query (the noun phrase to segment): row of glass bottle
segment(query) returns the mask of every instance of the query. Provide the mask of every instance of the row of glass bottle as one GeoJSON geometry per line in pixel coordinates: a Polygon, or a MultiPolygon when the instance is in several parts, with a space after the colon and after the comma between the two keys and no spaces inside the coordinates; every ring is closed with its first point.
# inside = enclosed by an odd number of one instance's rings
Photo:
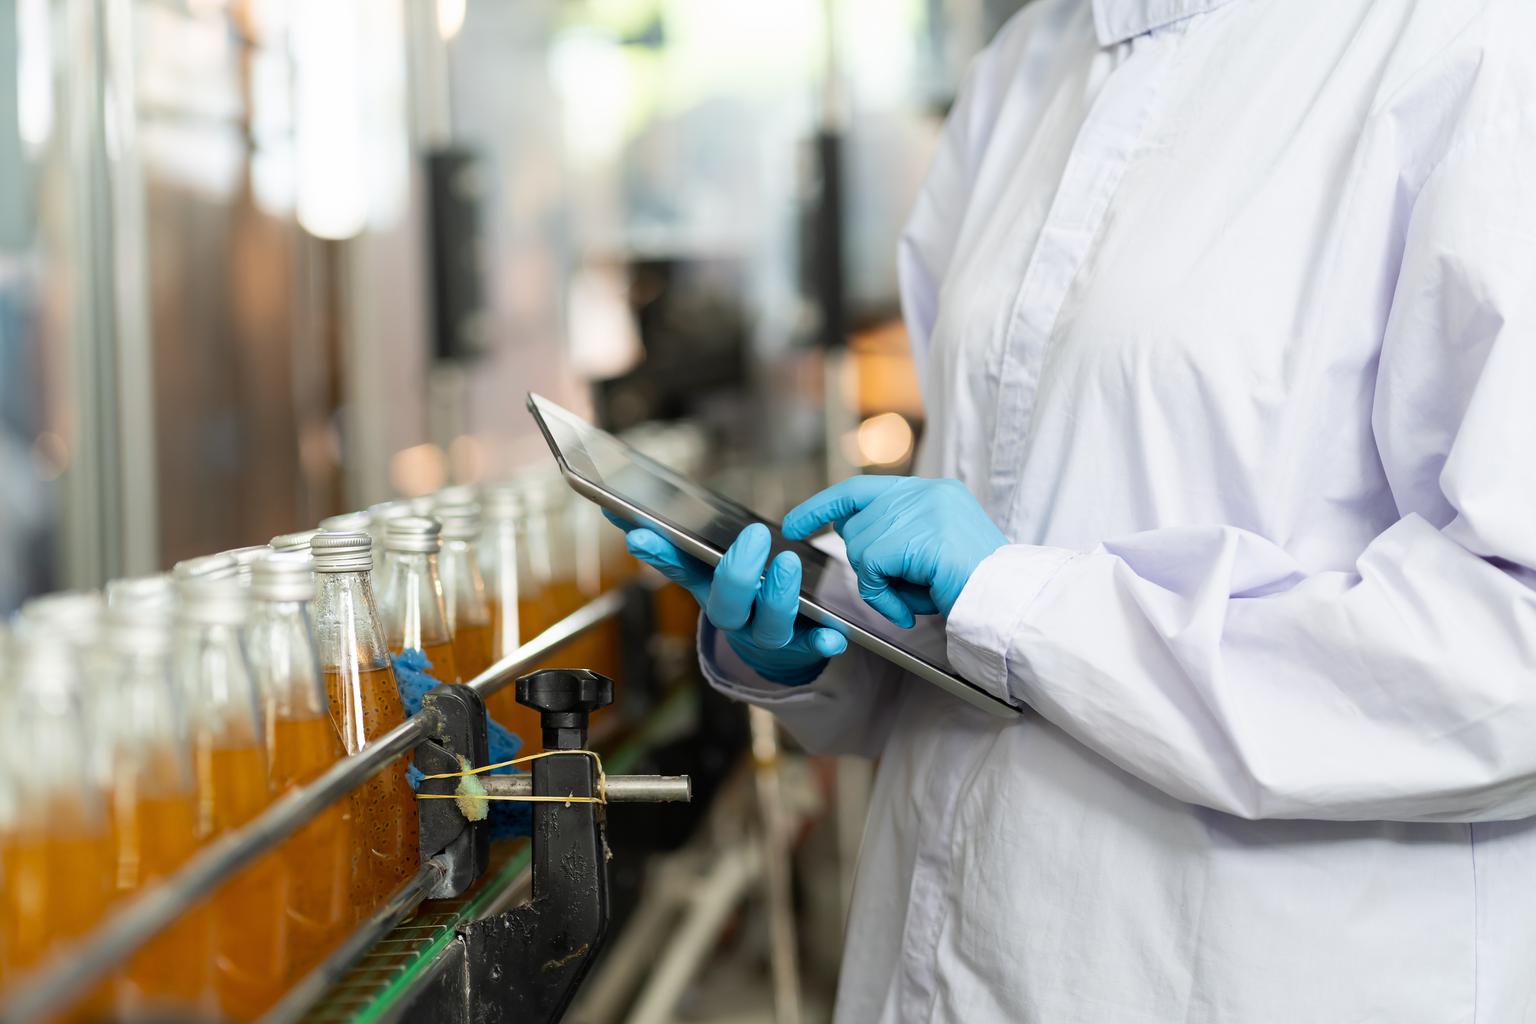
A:
{"type": "MultiPolygon", "coordinates": [[[[274,544],[181,563],[174,576],[115,582],[104,595],[61,595],[31,603],[20,615],[10,656],[25,741],[9,747],[0,774],[0,988],[89,930],[123,896],[174,871],[203,842],[246,823],[282,792],[313,779],[345,751],[356,750],[403,718],[387,651],[419,647],[442,679],[465,680],[629,571],[627,559],[575,542],[588,508],[568,505],[559,479],[538,478],[487,489],[484,529],[471,492],[455,487],[424,503],[387,503],[366,513],[367,534],[342,529],[366,524],[356,516],[328,519],[325,531],[274,538],[274,544]],[[371,568],[379,534],[391,539],[378,585],[384,619],[375,612],[371,568]],[[318,586],[313,631],[308,620],[308,596],[318,586]],[[431,510],[442,524],[409,514],[431,510]]],[[[91,1016],[150,1017],[214,1010],[236,1020],[256,1017],[416,869],[415,808],[401,766],[383,774],[224,887],[203,910],[178,922],[84,1004],[91,1016]]],[[[594,633],[557,659],[616,674],[614,637],[594,633]]],[[[504,691],[492,711],[537,750],[537,722],[504,691]]],[[[619,536],[592,521],[591,541],[619,536]]]]}

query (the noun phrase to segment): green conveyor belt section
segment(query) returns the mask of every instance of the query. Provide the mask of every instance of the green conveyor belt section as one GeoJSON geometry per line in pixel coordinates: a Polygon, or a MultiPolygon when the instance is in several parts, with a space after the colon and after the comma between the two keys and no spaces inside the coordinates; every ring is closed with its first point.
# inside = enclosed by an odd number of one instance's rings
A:
{"type": "MultiPolygon", "coordinates": [[[[532,854],[529,840],[506,842],[493,851],[489,879],[461,899],[426,903],[416,917],[400,925],[374,947],[303,1019],[310,1024],[373,1024],[388,1017],[399,999],[408,994],[444,948],[454,940],[459,925],[477,919],[529,866],[532,854]]],[[[697,713],[698,692],[693,686],[680,686],[610,755],[604,757],[604,771],[613,775],[628,773],[650,749],[678,735],[697,713]]]]}

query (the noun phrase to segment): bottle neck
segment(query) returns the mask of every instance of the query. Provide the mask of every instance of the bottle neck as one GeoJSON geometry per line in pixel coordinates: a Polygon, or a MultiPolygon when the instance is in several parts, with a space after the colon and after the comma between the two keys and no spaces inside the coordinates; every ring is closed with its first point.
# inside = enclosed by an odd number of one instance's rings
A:
{"type": "Polygon", "coordinates": [[[427,650],[450,642],[451,635],[449,630],[442,582],[438,569],[437,554],[390,552],[386,557],[384,581],[380,589],[380,610],[385,636],[391,650],[427,650]]]}
{"type": "Polygon", "coordinates": [[[316,572],[316,597],[312,611],[315,642],[320,663],[325,671],[342,671],[351,675],[389,666],[388,649],[371,585],[371,573],[367,571],[316,572]]]}
{"type": "Polygon", "coordinates": [[[192,624],[184,624],[175,672],[178,690],[190,709],[191,734],[196,744],[211,749],[261,746],[264,738],[261,707],[254,680],[244,647],[241,627],[228,624],[192,624]]]}
{"type": "Polygon", "coordinates": [[[440,558],[440,568],[448,625],[455,633],[464,625],[487,625],[490,619],[485,583],[479,567],[477,553],[473,543],[465,540],[451,540],[445,542],[440,558]]]}
{"type": "Polygon", "coordinates": [[[308,601],[261,601],[254,604],[248,642],[253,671],[269,717],[273,721],[304,720],[325,715],[328,710],[313,634],[308,601]]]}

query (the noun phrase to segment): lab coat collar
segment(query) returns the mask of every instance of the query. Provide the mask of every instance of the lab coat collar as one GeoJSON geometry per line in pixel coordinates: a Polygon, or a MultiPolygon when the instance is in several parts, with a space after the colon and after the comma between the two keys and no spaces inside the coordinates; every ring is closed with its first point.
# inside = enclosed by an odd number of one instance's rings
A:
{"type": "Polygon", "coordinates": [[[1096,35],[1101,46],[1110,46],[1192,16],[1208,12],[1226,4],[1232,0],[1092,0],[1096,35]]]}

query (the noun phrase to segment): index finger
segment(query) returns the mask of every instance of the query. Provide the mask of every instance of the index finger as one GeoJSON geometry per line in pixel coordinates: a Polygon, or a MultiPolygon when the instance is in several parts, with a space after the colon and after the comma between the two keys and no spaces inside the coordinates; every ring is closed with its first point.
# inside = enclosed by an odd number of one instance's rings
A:
{"type": "Polygon", "coordinates": [[[803,540],[824,525],[845,520],[873,502],[903,478],[890,476],[855,476],[827,488],[796,506],[784,517],[782,531],[790,539],[803,540]]]}

